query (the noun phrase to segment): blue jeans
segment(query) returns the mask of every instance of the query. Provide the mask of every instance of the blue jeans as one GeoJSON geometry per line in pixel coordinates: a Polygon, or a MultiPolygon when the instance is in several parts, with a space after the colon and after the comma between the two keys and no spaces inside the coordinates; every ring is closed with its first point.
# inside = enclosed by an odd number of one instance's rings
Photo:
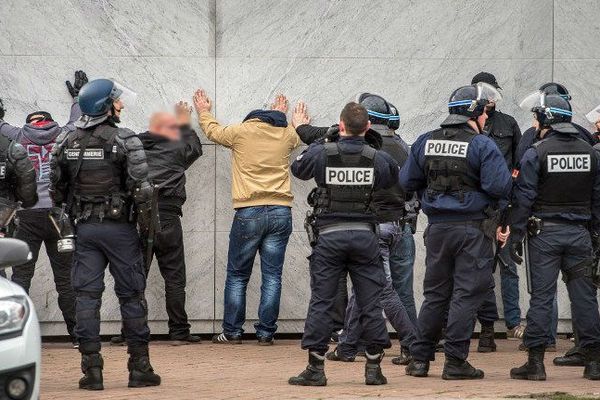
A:
{"type": "Polygon", "coordinates": [[[521,312],[519,302],[519,277],[517,271],[517,266],[510,256],[510,246],[508,244],[500,250],[500,267],[501,293],[504,311],[505,326],[509,329],[511,329],[517,326],[521,323],[521,312]]]}
{"type": "MultiPolygon", "coordinates": [[[[394,249],[389,256],[389,263],[384,262],[384,267],[387,263],[393,286],[406,310],[412,323],[417,324],[417,315],[414,297],[413,284],[413,271],[415,260],[415,243],[410,224],[405,224],[400,230],[398,239],[394,249]]],[[[383,231],[385,225],[389,224],[381,225],[383,231]]]]}
{"type": "Polygon", "coordinates": [[[225,281],[223,332],[228,335],[239,336],[244,332],[242,327],[246,317],[246,291],[248,282],[250,278],[256,253],[260,254],[262,283],[258,317],[259,321],[254,325],[258,337],[272,337],[277,329],[277,322],[280,305],[282,271],[286,249],[292,229],[292,219],[290,207],[280,206],[256,206],[237,209],[233,222],[230,234],[226,283],[225,281]]]}

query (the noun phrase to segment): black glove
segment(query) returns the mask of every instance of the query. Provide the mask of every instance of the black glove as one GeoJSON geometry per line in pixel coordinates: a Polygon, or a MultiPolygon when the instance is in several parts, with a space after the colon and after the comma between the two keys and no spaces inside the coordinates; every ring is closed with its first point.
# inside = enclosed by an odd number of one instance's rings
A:
{"type": "Polygon", "coordinates": [[[0,119],[3,119],[5,115],[5,111],[2,99],[0,99],[0,119]]]}
{"type": "Polygon", "coordinates": [[[512,260],[516,263],[521,264],[523,261],[523,242],[521,241],[511,241],[510,246],[510,256],[512,260]]]}
{"type": "Polygon", "coordinates": [[[84,71],[78,70],[75,73],[74,85],[69,81],[65,82],[68,90],[70,94],[75,99],[79,94],[80,89],[87,83],[88,83],[88,79],[86,74],[84,71]]]}

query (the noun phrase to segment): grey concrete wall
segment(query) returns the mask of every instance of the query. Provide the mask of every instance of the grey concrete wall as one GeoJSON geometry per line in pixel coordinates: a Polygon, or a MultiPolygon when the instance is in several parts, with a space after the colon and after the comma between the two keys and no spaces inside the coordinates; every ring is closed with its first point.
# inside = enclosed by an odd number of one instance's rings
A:
{"type": "MultiPolygon", "coordinates": [[[[40,107],[52,112],[58,121],[66,121],[70,99],[63,85],[74,69],[85,69],[91,77],[113,77],[139,92],[138,103],[126,110],[122,125],[138,130],[144,129],[151,111],[169,107],[180,98],[189,99],[196,86],[205,88],[214,100],[216,116],[224,123],[238,122],[248,110],[262,106],[278,92],[286,93],[292,102],[306,100],[317,125],[334,123],[342,105],[361,91],[377,92],[395,103],[401,112],[401,133],[410,143],[421,133],[434,127],[444,118],[447,97],[454,88],[467,83],[474,74],[483,70],[495,73],[505,92],[500,109],[514,115],[525,129],[531,117],[517,107],[520,98],[552,78],[567,85],[573,94],[577,121],[584,124],[583,115],[600,102],[599,64],[600,10],[597,0],[508,0],[491,2],[438,0],[426,1],[398,0],[249,0],[79,0],[5,0],[0,3],[0,97],[6,100],[8,122],[21,125],[26,114],[40,107]]],[[[195,331],[212,332],[220,329],[228,238],[231,217],[229,152],[204,140],[204,155],[188,173],[190,197],[185,209],[184,225],[188,272],[188,309],[195,331]]],[[[311,185],[295,180],[294,228],[285,265],[280,331],[301,332],[310,291],[306,259],[309,251],[302,228],[302,216],[306,209],[305,197],[311,185]]],[[[38,264],[32,292],[46,334],[64,334],[48,262],[43,256],[38,264]]],[[[163,287],[158,271],[153,267],[147,295],[153,332],[166,333],[163,287]]],[[[104,334],[118,331],[118,303],[112,293],[112,280],[108,276],[102,316],[104,334]]],[[[248,292],[248,331],[256,315],[260,277],[258,264],[248,292]]],[[[418,233],[415,291],[420,303],[424,258],[421,237],[418,233]]],[[[568,301],[561,282],[560,315],[564,322],[569,318],[568,301]]],[[[525,312],[528,299],[522,281],[522,307],[525,312]]]]}

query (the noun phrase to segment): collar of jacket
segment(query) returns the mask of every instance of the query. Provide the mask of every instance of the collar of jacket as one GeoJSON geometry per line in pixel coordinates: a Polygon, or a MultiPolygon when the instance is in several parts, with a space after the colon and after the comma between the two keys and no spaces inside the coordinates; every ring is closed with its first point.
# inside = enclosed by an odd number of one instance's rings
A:
{"type": "Polygon", "coordinates": [[[275,110],[264,110],[258,109],[252,111],[245,117],[243,121],[247,121],[251,119],[258,119],[263,122],[267,123],[276,127],[280,127],[284,128],[288,126],[286,115],[283,112],[275,110]]]}

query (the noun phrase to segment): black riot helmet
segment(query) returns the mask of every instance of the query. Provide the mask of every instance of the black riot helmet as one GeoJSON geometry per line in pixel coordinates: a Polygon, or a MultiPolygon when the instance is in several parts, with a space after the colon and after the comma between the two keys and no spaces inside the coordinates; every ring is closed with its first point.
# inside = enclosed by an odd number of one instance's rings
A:
{"type": "Polygon", "coordinates": [[[502,97],[499,91],[491,85],[483,82],[475,84],[461,87],[455,90],[450,97],[448,104],[449,114],[456,118],[449,118],[463,123],[470,119],[476,119],[482,115],[485,111],[485,107],[491,102],[498,102],[502,97]]]}
{"type": "Polygon", "coordinates": [[[400,117],[396,107],[387,101],[381,96],[369,93],[362,93],[357,97],[357,102],[366,108],[368,113],[370,122],[373,124],[387,125],[392,130],[398,130],[400,123],[400,117]]]}
{"type": "Polygon", "coordinates": [[[557,95],[568,101],[572,100],[572,97],[565,86],[561,84],[553,82],[543,84],[539,89],[539,90],[547,94],[557,95]]]}
{"type": "Polygon", "coordinates": [[[549,127],[554,124],[563,123],[570,123],[573,115],[572,109],[569,101],[562,95],[555,93],[549,94],[541,90],[529,94],[520,104],[520,107],[525,110],[533,112],[537,121],[539,122],[540,128],[549,127]]]}

